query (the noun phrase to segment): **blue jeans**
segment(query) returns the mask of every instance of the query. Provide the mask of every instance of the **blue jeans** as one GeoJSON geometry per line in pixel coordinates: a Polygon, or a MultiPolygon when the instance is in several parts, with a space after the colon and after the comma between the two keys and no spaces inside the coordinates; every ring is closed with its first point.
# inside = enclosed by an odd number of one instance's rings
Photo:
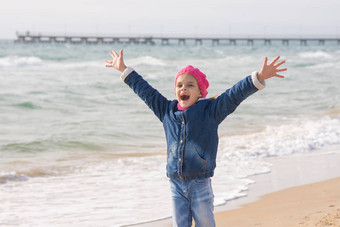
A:
{"type": "Polygon", "coordinates": [[[170,179],[170,183],[172,195],[173,207],[173,227],[192,227],[192,218],[194,218],[195,224],[196,227],[214,227],[215,223],[213,211],[214,207],[213,205],[214,197],[211,185],[211,178],[202,179],[186,181],[170,179]]]}

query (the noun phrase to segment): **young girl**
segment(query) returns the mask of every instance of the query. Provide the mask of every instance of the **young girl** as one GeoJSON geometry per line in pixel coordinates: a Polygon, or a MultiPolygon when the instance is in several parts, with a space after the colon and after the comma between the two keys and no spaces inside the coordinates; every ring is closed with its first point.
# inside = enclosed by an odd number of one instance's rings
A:
{"type": "Polygon", "coordinates": [[[228,115],[232,113],[243,100],[257,91],[265,87],[265,80],[274,77],[284,77],[276,73],[287,70],[277,68],[286,61],[277,62],[279,55],[268,66],[266,57],[259,73],[254,72],[214,99],[206,99],[209,83],[204,73],[190,65],[180,70],[175,78],[175,88],[176,100],[168,100],[152,87],[135,71],[130,67],[126,67],[123,58],[123,49],[119,56],[114,50],[110,54],[114,60],[106,60],[106,67],[112,67],[121,72],[121,80],[127,84],[149,107],[163,124],[165,132],[167,145],[167,175],[170,181],[173,203],[173,226],[185,227],[191,226],[193,217],[196,225],[204,227],[215,226],[213,211],[213,204],[214,196],[212,191],[210,178],[214,175],[214,170],[216,166],[216,157],[218,145],[218,126],[228,115]]]}

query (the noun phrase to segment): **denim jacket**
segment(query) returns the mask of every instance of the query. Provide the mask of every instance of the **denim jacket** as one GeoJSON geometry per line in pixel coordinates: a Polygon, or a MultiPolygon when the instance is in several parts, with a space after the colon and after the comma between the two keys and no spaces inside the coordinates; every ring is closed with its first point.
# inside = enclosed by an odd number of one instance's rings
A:
{"type": "Polygon", "coordinates": [[[195,105],[184,111],[178,111],[177,106],[178,100],[168,100],[152,87],[136,72],[132,68],[128,67],[120,77],[149,107],[163,124],[167,145],[167,176],[172,179],[190,180],[207,178],[213,176],[216,165],[216,157],[218,146],[218,126],[228,115],[232,113],[243,100],[265,86],[257,80],[257,74],[256,72],[237,83],[231,88],[222,93],[216,100],[204,99],[200,99],[195,105]]]}

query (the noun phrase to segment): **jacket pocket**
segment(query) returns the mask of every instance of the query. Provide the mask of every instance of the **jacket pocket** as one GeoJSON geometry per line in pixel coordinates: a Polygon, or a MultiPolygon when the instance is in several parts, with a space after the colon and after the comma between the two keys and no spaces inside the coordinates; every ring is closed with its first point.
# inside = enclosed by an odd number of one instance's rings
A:
{"type": "Polygon", "coordinates": [[[187,148],[186,146],[184,157],[184,167],[183,171],[185,175],[191,176],[199,174],[205,173],[207,168],[207,161],[200,156],[195,146],[188,146],[187,148]]]}

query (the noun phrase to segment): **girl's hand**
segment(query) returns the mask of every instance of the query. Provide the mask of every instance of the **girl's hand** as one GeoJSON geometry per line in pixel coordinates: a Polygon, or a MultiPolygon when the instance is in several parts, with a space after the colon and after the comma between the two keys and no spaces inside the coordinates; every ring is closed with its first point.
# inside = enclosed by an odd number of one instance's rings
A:
{"type": "Polygon", "coordinates": [[[281,56],[277,56],[268,66],[267,63],[268,59],[266,56],[263,65],[260,72],[258,74],[258,80],[261,82],[272,77],[276,77],[283,78],[285,77],[282,75],[276,74],[279,72],[286,71],[287,69],[288,68],[278,69],[279,66],[286,62],[284,60],[280,62],[275,65],[275,64],[280,57],[281,56]]]}
{"type": "Polygon", "coordinates": [[[123,54],[123,50],[120,50],[120,57],[115,51],[111,51],[110,54],[111,55],[113,59],[112,61],[106,60],[107,65],[104,66],[108,67],[112,67],[121,72],[124,72],[125,68],[126,70],[126,65],[124,63],[123,54]]]}

